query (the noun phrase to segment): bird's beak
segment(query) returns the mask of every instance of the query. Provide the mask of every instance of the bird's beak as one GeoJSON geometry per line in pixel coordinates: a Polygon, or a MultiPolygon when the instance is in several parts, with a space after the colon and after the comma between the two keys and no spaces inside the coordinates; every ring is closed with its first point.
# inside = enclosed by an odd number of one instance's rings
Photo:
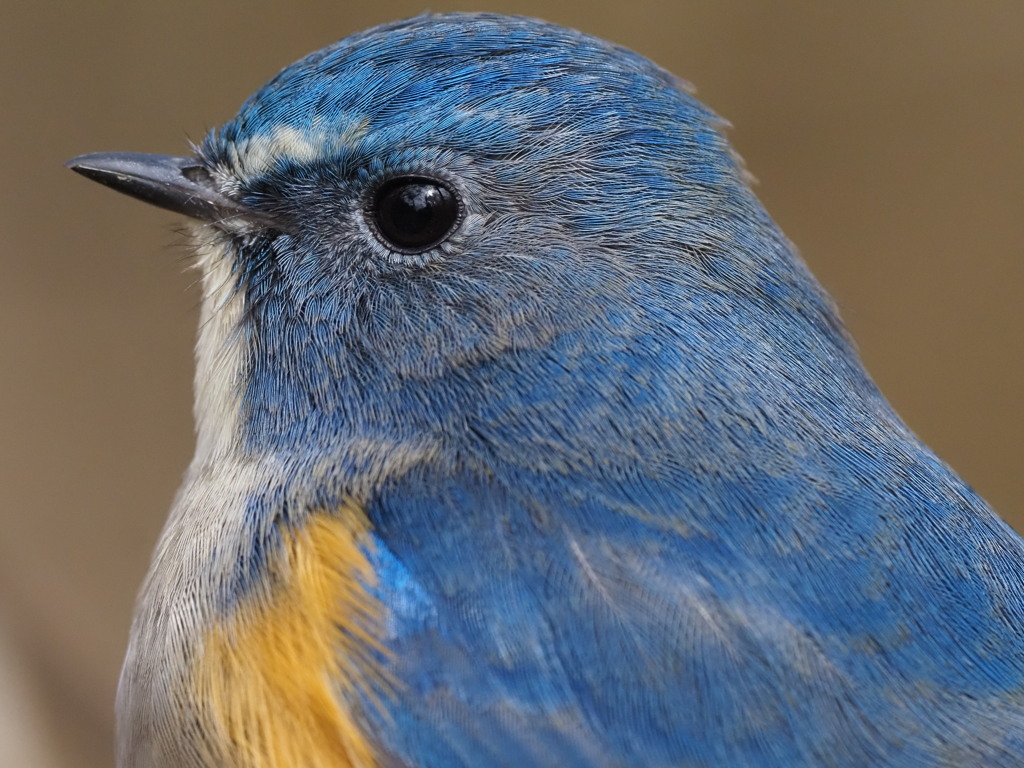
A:
{"type": "Polygon", "coordinates": [[[199,161],[193,158],[154,154],[115,152],[80,155],[66,162],[66,166],[88,178],[126,194],[163,208],[212,223],[225,230],[237,231],[267,224],[249,208],[220,192],[208,169],[199,161]]]}

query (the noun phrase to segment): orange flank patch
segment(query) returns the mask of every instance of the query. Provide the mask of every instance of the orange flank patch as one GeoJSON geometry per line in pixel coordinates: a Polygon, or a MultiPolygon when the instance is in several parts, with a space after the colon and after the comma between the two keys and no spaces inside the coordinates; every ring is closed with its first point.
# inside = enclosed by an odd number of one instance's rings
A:
{"type": "Polygon", "coordinates": [[[314,513],[298,528],[280,525],[282,545],[273,556],[264,583],[254,588],[225,619],[207,633],[199,655],[195,679],[209,747],[218,755],[217,764],[234,768],[331,767],[369,768],[377,764],[373,749],[357,721],[353,702],[370,700],[387,682],[375,654],[381,653],[376,631],[380,618],[379,606],[363,586],[373,582],[372,568],[360,546],[368,525],[361,509],[347,507],[332,513],[314,513]]]}

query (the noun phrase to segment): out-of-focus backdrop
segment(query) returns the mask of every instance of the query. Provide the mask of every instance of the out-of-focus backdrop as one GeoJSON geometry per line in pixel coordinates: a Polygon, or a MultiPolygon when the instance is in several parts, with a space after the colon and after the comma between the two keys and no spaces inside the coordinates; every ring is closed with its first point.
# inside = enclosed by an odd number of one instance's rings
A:
{"type": "MultiPolygon", "coordinates": [[[[114,149],[177,153],[228,118],[256,87],[292,60],[366,26],[422,12],[426,0],[359,3],[256,0],[68,3],[7,0],[0,6],[0,494],[0,766],[85,767],[112,765],[112,703],[134,595],[191,448],[190,383],[197,295],[175,216],[110,192],[61,168],[76,153],[114,149]]],[[[878,383],[910,425],[1017,527],[1024,528],[1024,428],[1021,405],[1024,386],[1024,4],[1017,2],[703,2],[640,0],[616,2],[434,2],[431,10],[494,10],[546,17],[634,48],[696,85],[701,98],[735,125],[731,137],[759,182],[758,193],[838,302],[878,383]]]]}

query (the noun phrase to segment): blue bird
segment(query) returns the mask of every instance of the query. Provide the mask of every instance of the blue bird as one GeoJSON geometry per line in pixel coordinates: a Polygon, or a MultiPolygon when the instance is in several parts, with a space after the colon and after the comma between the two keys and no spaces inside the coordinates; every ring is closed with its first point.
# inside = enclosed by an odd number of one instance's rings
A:
{"type": "Polygon", "coordinates": [[[1024,542],[902,423],[868,377],[832,303],[756,198],[718,120],[679,80],[633,52],[568,29],[520,17],[427,15],[352,36],[286,67],[188,158],[118,153],[79,156],[70,167],[113,188],[193,217],[203,295],[196,375],[197,448],[139,598],[118,696],[118,764],[122,767],[518,766],[1001,767],[1024,765],[1024,542]]]}

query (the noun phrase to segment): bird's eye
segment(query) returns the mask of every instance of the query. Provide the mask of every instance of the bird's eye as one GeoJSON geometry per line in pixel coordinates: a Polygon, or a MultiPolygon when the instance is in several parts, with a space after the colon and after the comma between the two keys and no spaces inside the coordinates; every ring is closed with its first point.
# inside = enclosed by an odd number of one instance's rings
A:
{"type": "Polygon", "coordinates": [[[408,253],[417,253],[427,250],[441,242],[452,232],[460,217],[460,205],[457,196],[447,184],[437,179],[420,176],[402,176],[390,179],[379,187],[372,201],[371,216],[381,239],[391,248],[408,253]]]}

